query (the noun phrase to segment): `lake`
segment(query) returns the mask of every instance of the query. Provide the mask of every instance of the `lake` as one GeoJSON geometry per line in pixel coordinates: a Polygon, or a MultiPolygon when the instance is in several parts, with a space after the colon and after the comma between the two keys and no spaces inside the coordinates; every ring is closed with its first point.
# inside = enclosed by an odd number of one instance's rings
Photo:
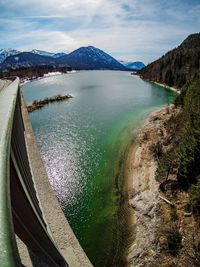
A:
{"type": "Polygon", "coordinates": [[[116,71],[82,71],[70,74],[57,75],[28,83],[23,86],[22,90],[27,103],[47,97],[59,94],[71,94],[73,98],[69,100],[50,104],[29,114],[40,152],[46,168],[49,180],[72,228],[84,250],[95,267],[116,265],[118,260],[115,254],[119,245],[118,240],[120,232],[117,213],[118,205],[117,178],[122,164],[125,151],[145,116],[151,111],[174,100],[175,93],[162,87],[144,81],[128,72],[116,71]]]}

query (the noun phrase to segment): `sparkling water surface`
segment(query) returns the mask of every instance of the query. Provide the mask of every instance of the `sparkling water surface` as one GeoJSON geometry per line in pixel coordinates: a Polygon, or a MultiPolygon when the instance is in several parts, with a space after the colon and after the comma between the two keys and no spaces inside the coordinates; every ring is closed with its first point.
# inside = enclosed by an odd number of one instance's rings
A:
{"type": "Polygon", "coordinates": [[[132,75],[128,72],[112,71],[82,71],[77,73],[54,76],[25,84],[22,89],[26,102],[31,103],[36,100],[59,94],[71,94],[74,98],[61,102],[52,103],[39,110],[30,113],[30,118],[38,144],[47,172],[49,180],[78,239],[94,266],[112,266],[116,249],[117,223],[117,200],[115,182],[116,175],[119,171],[119,163],[123,158],[123,154],[139,125],[146,114],[164,104],[171,103],[174,97],[174,93],[167,89],[145,82],[138,77],[132,75]]]}

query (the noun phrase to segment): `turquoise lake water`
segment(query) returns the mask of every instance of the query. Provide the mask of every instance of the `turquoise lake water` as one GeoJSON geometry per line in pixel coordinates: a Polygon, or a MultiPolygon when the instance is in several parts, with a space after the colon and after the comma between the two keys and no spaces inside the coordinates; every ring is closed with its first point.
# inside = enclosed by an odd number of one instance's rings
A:
{"type": "Polygon", "coordinates": [[[83,71],[70,74],[59,75],[28,83],[22,88],[25,99],[27,103],[47,97],[59,94],[70,94],[74,97],[67,101],[50,104],[41,109],[29,114],[41,155],[45,165],[50,182],[60,202],[70,224],[83,248],[95,267],[116,265],[113,260],[115,255],[117,243],[117,205],[115,178],[119,170],[119,163],[127,146],[145,115],[164,104],[171,103],[174,98],[174,92],[164,88],[146,82],[128,72],[112,71],[83,71]]]}

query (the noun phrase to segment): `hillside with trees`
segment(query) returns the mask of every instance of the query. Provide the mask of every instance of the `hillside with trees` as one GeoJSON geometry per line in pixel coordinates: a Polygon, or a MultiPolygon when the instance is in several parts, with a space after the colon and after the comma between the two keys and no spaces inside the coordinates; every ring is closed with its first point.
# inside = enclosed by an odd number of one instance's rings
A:
{"type": "Polygon", "coordinates": [[[200,71],[200,33],[196,33],[188,36],[178,47],[170,51],[163,56],[157,60],[153,62],[139,72],[140,76],[144,79],[150,81],[161,83],[181,89],[185,85],[187,81],[191,81],[200,71]]]}
{"type": "Polygon", "coordinates": [[[39,77],[43,77],[45,73],[46,74],[52,72],[56,72],[67,73],[65,72],[70,71],[73,69],[70,67],[59,67],[44,65],[46,66],[40,66],[26,67],[22,67],[14,69],[9,69],[5,71],[0,72],[0,78],[4,78],[16,76],[20,78],[21,80],[26,79],[35,79],[39,77]]]}
{"type": "Polygon", "coordinates": [[[190,35],[181,45],[169,52],[161,58],[150,64],[140,72],[141,77],[146,80],[162,83],[171,86],[181,89],[181,93],[176,98],[174,102],[175,112],[171,114],[169,119],[163,125],[167,134],[162,138],[158,139],[152,148],[154,157],[156,154],[157,165],[158,165],[155,177],[159,185],[160,193],[167,202],[161,201],[159,205],[159,219],[156,232],[157,236],[157,253],[154,259],[154,266],[193,266],[191,267],[200,266],[200,167],[200,86],[200,33],[190,35]]]}

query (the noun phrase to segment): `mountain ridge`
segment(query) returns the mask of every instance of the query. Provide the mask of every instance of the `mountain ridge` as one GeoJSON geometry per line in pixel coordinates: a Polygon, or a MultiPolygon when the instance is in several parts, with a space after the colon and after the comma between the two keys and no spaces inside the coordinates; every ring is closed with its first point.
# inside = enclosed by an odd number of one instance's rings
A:
{"type": "Polygon", "coordinates": [[[28,51],[29,52],[40,55],[45,56],[49,56],[55,58],[61,57],[62,56],[67,55],[66,53],[62,52],[55,52],[57,53],[45,51],[36,49],[32,49],[34,50],[28,51]]]}
{"type": "MultiPolygon", "coordinates": [[[[44,56],[39,55],[34,53],[28,52],[21,52],[21,53],[7,57],[2,63],[0,67],[2,70],[9,69],[18,69],[16,68],[27,67],[25,68],[36,66],[45,66],[43,65],[50,66],[58,66],[57,60],[52,57],[44,56]]],[[[65,66],[68,66],[66,63],[65,66]]]]}
{"type": "Polygon", "coordinates": [[[31,67],[45,65],[58,67],[59,66],[70,66],[75,69],[89,69],[93,70],[97,69],[120,70],[127,70],[125,66],[124,66],[114,58],[108,54],[101,50],[92,46],[86,47],[81,47],[68,54],[58,53],[52,54],[54,53],[34,49],[30,52],[21,52],[17,51],[10,55],[6,57],[4,61],[0,65],[0,69],[4,70],[9,69],[14,69],[24,67],[31,67]]]}

